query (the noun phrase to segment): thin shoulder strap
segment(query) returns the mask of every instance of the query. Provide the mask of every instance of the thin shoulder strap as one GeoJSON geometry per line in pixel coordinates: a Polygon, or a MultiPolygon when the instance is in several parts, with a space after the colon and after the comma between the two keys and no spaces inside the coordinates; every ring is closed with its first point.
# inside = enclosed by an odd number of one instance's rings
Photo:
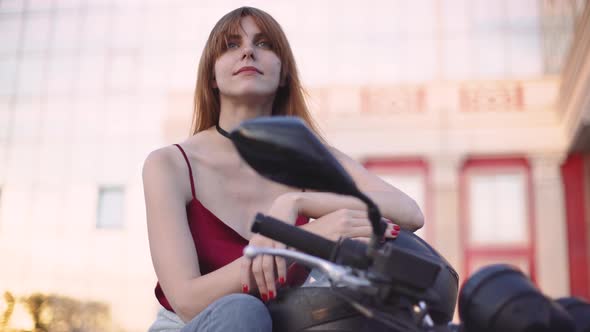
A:
{"type": "Polygon", "coordinates": [[[187,156],[185,152],[182,147],[178,144],[173,144],[180,150],[182,154],[183,155],[188,167],[190,179],[192,196],[194,198],[196,198],[194,184],[193,176],[191,166],[187,156]]]}

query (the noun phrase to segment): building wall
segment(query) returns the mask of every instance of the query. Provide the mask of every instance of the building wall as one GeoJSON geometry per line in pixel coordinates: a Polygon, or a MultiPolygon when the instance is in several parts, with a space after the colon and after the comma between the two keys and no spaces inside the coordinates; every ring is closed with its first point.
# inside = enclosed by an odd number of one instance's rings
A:
{"type": "MultiPolygon", "coordinates": [[[[565,244],[565,222],[561,195],[562,189],[558,169],[568,144],[560,130],[555,107],[559,79],[547,77],[543,79],[527,81],[481,81],[386,87],[332,87],[311,91],[311,104],[316,105],[315,114],[331,143],[360,160],[426,160],[431,186],[424,196],[430,199],[428,203],[432,208],[426,221],[429,228],[434,229],[431,241],[450,261],[465,279],[468,275],[465,261],[469,256],[465,241],[466,219],[461,213],[470,206],[462,193],[460,178],[465,164],[474,159],[487,160],[493,165],[495,160],[520,157],[528,166],[529,187],[530,239],[531,251],[525,259],[533,269],[532,273],[542,290],[555,296],[568,294],[567,251],[565,244]],[[406,100],[406,104],[398,109],[392,101],[406,100]],[[466,103],[465,94],[471,96],[466,103]],[[548,238],[557,239],[551,243],[548,238]]],[[[510,261],[510,255],[492,255],[485,263],[510,261]]],[[[498,248],[483,249],[492,252],[498,248]]]]}
{"type": "MultiPolygon", "coordinates": [[[[149,152],[161,146],[182,140],[188,133],[193,88],[199,55],[214,21],[238,5],[233,2],[64,0],[42,1],[0,0],[0,213],[0,288],[22,296],[35,292],[58,293],[82,299],[97,300],[110,304],[115,325],[129,331],[145,331],[158,309],[153,293],[155,281],[147,240],[141,181],[141,165],[149,152]],[[100,187],[117,186],[124,189],[123,223],[115,228],[97,228],[100,187]]],[[[572,35],[574,11],[565,10],[578,1],[553,2],[471,1],[463,0],[397,1],[375,0],[345,4],[307,0],[291,4],[259,0],[247,2],[274,15],[289,36],[304,83],[310,94],[309,105],[330,143],[364,163],[377,160],[417,161],[427,178],[422,198],[428,224],[425,235],[459,271],[464,271],[465,251],[462,241],[460,180],[462,165],[474,158],[524,158],[531,166],[536,232],[534,236],[537,283],[551,296],[569,293],[559,166],[569,142],[558,124],[557,107],[561,80],[558,74],[569,42],[555,35],[572,35]],[[551,44],[550,52],[540,46],[551,44]]],[[[409,180],[409,189],[421,187],[409,180]]]]}

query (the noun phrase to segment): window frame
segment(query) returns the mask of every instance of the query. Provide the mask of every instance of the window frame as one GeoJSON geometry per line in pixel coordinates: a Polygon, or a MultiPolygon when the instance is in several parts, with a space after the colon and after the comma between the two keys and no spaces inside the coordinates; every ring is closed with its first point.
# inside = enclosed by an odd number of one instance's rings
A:
{"type": "Polygon", "coordinates": [[[526,261],[529,271],[522,271],[528,274],[532,281],[536,283],[536,275],[535,252],[536,244],[535,235],[534,195],[531,166],[525,157],[492,158],[468,158],[461,167],[459,176],[460,186],[459,191],[460,217],[460,239],[464,263],[463,270],[465,279],[471,275],[471,268],[479,260],[489,260],[510,258],[515,260],[526,261]],[[473,245],[470,239],[470,216],[469,175],[471,171],[482,171],[504,173],[511,170],[516,170],[524,172],[525,190],[525,215],[528,232],[528,240],[527,244],[492,245],[488,244],[479,246],[473,245]]]}
{"type": "Polygon", "coordinates": [[[95,229],[100,230],[120,230],[125,229],[125,203],[126,193],[124,185],[99,185],[97,195],[96,210],[95,229]],[[101,205],[103,194],[103,193],[110,191],[120,191],[121,195],[121,200],[120,223],[118,224],[113,223],[111,224],[101,224],[101,205]]]}
{"type": "Polygon", "coordinates": [[[423,213],[425,222],[424,233],[424,240],[429,243],[434,243],[435,234],[434,233],[435,226],[432,211],[433,197],[430,167],[427,161],[419,157],[409,157],[407,158],[369,158],[363,161],[363,166],[376,175],[386,175],[389,171],[393,175],[401,173],[410,173],[420,175],[423,179],[423,196],[424,200],[423,205],[423,213]]]}

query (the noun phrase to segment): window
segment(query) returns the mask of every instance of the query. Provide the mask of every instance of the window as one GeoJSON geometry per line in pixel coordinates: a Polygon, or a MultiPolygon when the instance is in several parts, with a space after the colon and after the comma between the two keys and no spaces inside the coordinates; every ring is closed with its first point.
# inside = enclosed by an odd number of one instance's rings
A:
{"type": "Polygon", "coordinates": [[[424,215],[425,220],[424,227],[417,231],[416,234],[427,241],[432,241],[433,236],[430,231],[434,229],[434,226],[429,224],[428,219],[429,214],[428,189],[428,171],[427,164],[421,160],[411,159],[405,160],[374,160],[366,162],[365,166],[384,180],[402,191],[415,200],[424,215]]]}
{"type": "MultiPolygon", "coordinates": [[[[0,18],[0,40],[2,40],[2,43],[0,43],[0,54],[5,55],[16,55],[17,51],[21,38],[21,19],[20,15],[8,15],[0,18]]],[[[1,9],[1,3],[0,5],[0,11],[1,9]]]]}
{"type": "Polygon", "coordinates": [[[52,96],[63,95],[70,96],[75,84],[78,68],[77,58],[70,56],[59,56],[61,57],[56,57],[49,61],[46,67],[46,81],[47,93],[52,96]]]}
{"type": "Polygon", "coordinates": [[[81,40],[80,36],[82,29],[81,17],[74,11],[60,11],[56,16],[54,24],[52,36],[53,36],[50,47],[55,50],[64,51],[68,50],[71,51],[78,48],[81,40]]]}
{"type": "MultiPolygon", "coordinates": [[[[533,0],[509,1],[469,0],[448,0],[451,1],[441,8],[441,17],[443,42],[442,57],[443,75],[445,79],[464,79],[469,78],[498,79],[508,77],[536,77],[544,74],[543,59],[546,55],[542,48],[542,41],[541,24],[546,17],[540,12],[539,3],[533,0]]],[[[564,38],[562,33],[559,38],[564,38]]]]}
{"type": "Polygon", "coordinates": [[[0,96],[13,95],[15,91],[15,79],[17,75],[17,62],[15,58],[5,58],[0,60],[0,71],[3,75],[0,75],[0,96]]]}
{"type": "Polygon", "coordinates": [[[21,58],[18,67],[17,92],[18,96],[36,96],[41,94],[44,90],[45,76],[44,74],[47,60],[45,56],[25,56],[21,58]]]}
{"type": "Polygon", "coordinates": [[[91,96],[100,95],[103,93],[105,85],[106,59],[104,55],[99,54],[95,55],[90,55],[82,56],[79,61],[80,61],[77,81],[80,85],[85,87],[83,89],[79,89],[79,93],[85,96],[91,96]]]}
{"type": "Polygon", "coordinates": [[[527,243],[528,226],[526,222],[526,203],[525,180],[523,174],[519,172],[508,172],[504,173],[478,174],[470,175],[469,194],[470,207],[469,211],[470,227],[469,239],[471,244],[478,245],[506,245],[527,243]]]}
{"type": "Polygon", "coordinates": [[[98,206],[97,213],[97,220],[96,227],[100,229],[119,229],[124,227],[124,190],[122,186],[105,186],[99,188],[98,206]]]}
{"type": "Polygon", "coordinates": [[[3,0],[1,1],[0,2],[0,14],[13,13],[17,13],[22,12],[25,5],[25,1],[19,0],[3,0]]]}
{"type": "Polygon", "coordinates": [[[44,53],[47,49],[50,33],[52,30],[52,15],[45,13],[40,14],[28,14],[23,22],[25,24],[23,32],[22,48],[25,53],[44,53]]]}
{"type": "Polygon", "coordinates": [[[462,243],[464,248],[466,277],[482,266],[495,263],[504,263],[514,265],[530,276],[534,280],[534,269],[533,222],[530,203],[532,199],[530,189],[530,169],[526,159],[512,158],[510,159],[480,159],[467,161],[462,170],[461,182],[462,243]]]}
{"type": "Polygon", "coordinates": [[[82,20],[82,27],[80,28],[83,33],[80,40],[80,45],[84,52],[93,53],[103,51],[107,44],[109,25],[109,14],[110,13],[98,10],[96,11],[89,11],[82,20]]]}

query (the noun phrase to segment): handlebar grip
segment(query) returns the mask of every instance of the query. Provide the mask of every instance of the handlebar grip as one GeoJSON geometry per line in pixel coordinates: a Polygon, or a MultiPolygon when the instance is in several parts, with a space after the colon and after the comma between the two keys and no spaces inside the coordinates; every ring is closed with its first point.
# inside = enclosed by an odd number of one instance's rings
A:
{"type": "Polygon", "coordinates": [[[298,250],[323,259],[329,260],[336,245],[336,243],[314,234],[306,231],[298,227],[287,224],[275,218],[258,213],[251,228],[251,231],[283,243],[298,250]]]}

